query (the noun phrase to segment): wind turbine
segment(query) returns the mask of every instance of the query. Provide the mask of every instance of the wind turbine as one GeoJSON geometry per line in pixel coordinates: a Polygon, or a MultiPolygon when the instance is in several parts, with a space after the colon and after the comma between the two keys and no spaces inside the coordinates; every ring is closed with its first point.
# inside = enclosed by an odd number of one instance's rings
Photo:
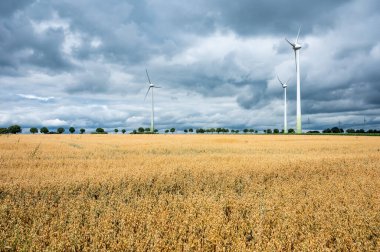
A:
{"type": "Polygon", "coordinates": [[[295,53],[296,70],[297,82],[297,118],[296,129],[296,133],[301,134],[302,132],[301,110],[301,103],[300,84],[300,67],[299,54],[299,50],[302,48],[298,41],[301,28],[300,26],[299,28],[296,40],[294,43],[292,43],[287,39],[285,37],[285,39],[292,47],[295,53]]]}
{"type": "Polygon", "coordinates": [[[154,98],[153,89],[156,88],[162,88],[157,86],[156,86],[153,84],[152,84],[147,70],[146,68],[146,73],[149,83],[150,84],[144,99],[144,102],[146,98],[150,90],[151,90],[151,100],[152,104],[151,119],[151,125],[150,129],[151,133],[154,133],[154,98]]]}
{"type": "Polygon", "coordinates": [[[287,126],[287,91],[286,91],[288,80],[289,82],[289,78],[285,83],[282,82],[278,76],[277,74],[277,78],[280,83],[282,86],[284,90],[284,133],[286,134],[288,133],[287,126]]]}

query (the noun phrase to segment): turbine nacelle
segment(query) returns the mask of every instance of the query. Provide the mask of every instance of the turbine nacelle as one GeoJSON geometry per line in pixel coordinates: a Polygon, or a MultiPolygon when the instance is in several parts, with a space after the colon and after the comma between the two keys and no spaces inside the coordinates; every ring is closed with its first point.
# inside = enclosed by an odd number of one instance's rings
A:
{"type": "Polygon", "coordinates": [[[301,49],[302,47],[299,43],[299,38],[301,27],[300,25],[296,39],[294,43],[290,42],[286,37],[285,39],[292,47],[294,51],[301,49]]]}
{"type": "Polygon", "coordinates": [[[297,43],[295,43],[293,47],[294,50],[298,50],[302,48],[303,47],[299,44],[297,43]]]}
{"type": "Polygon", "coordinates": [[[292,47],[294,51],[301,49],[303,47],[298,43],[298,38],[297,41],[297,42],[291,43],[293,42],[291,42],[287,39],[285,37],[285,39],[292,47]]]}
{"type": "Polygon", "coordinates": [[[283,88],[287,88],[287,83],[289,82],[290,78],[285,82],[282,82],[278,76],[279,75],[276,75],[278,80],[282,86],[283,88]]]}

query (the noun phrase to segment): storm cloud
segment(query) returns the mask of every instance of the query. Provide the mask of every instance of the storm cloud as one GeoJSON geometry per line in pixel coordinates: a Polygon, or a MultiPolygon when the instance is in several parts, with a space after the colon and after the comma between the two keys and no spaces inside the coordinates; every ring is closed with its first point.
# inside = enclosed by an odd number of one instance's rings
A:
{"type": "Polygon", "coordinates": [[[137,1],[99,0],[69,1],[25,0],[21,1],[3,0],[0,4],[0,128],[17,122],[24,127],[41,126],[57,127],[61,126],[123,128],[132,129],[140,126],[148,127],[150,118],[150,100],[144,101],[147,84],[145,69],[149,70],[152,81],[163,88],[156,91],[156,124],[158,128],[217,127],[265,129],[263,128],[282,128],[283,92],[275,74],[284,79],[290,78],[288,89],[288,116],[291,127],[295,125],[295,72],[294,53],[284,38],[295,39],[298,29],[302,24],[300,40],[302,47],[300,56],[301,64],[302,106],[304,129],[319,129],[336,126],[362,128],[364,119],[368,128],[380,128],[380,29],[380,2],[375,0],[302,1],[256,0],[223,1],[212,0],[208,1],[146,0],[137,1]]]}

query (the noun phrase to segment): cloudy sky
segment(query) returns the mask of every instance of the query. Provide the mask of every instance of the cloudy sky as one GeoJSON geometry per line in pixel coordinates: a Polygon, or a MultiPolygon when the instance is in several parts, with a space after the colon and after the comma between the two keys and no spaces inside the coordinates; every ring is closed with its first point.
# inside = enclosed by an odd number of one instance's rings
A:
{"type": "Polygon", "coordinates": [[[24,128],[47,126],[51,128],[72,126],[92,129],[97,127],[133,129],[140,126],[149,127],[150,117],[150,100],[143,100],[148,87],[145,71],[147,67],[153,83],[163,88],[155,90],[156,126],[160,129],[174,127],[178,129],[202,127],[255,128],[281,128],[283,121],[283,91],[276,78],[276,73],[283,79],[290,78],[288,89],[288,106],[289,128],[295,127],[296,102],[296,85],[294,53],[284,38],[295,39],[299,26],[302,25],[300,41],[303,47],[300,54],[301,70],[302,119],[304,129],[322,129],[335,126],[363,128],[365,118],[367,128],[380,128],[380,0],[323,0],[317,1],[291,0],[194,0],[190,1],[174,0],[84,0],[80,1],[64,0],[57,1],[39,0],[0,0],[0,128],[18,123],[24,128]]]}

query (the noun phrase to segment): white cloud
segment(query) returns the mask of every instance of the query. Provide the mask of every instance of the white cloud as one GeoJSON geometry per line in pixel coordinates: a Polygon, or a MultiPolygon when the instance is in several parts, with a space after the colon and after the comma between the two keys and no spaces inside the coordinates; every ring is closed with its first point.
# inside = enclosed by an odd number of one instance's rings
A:
{"type": "Polygon", "coordinates": [[[65,126],[69,124],[66,121],[58,119],[50,119],[48,120],[44,120],[42,121],[42,125],[49,127],[65,126]]]}
{"type": "Polygon", "coordinates": [[[17,94],[18,96],[26,99],[35,100],[47,102],[52,100],[56,98],[52,97],[43,97],[30,94],[17,94]]]}
{"type": "Polygon", "coordinates": [[[92,46],[90,47],[96,48],[100,47],[102,44],[102,43],[101,39],[100,39],[96,37],[92,39],[90,45],[92,46]]]}

